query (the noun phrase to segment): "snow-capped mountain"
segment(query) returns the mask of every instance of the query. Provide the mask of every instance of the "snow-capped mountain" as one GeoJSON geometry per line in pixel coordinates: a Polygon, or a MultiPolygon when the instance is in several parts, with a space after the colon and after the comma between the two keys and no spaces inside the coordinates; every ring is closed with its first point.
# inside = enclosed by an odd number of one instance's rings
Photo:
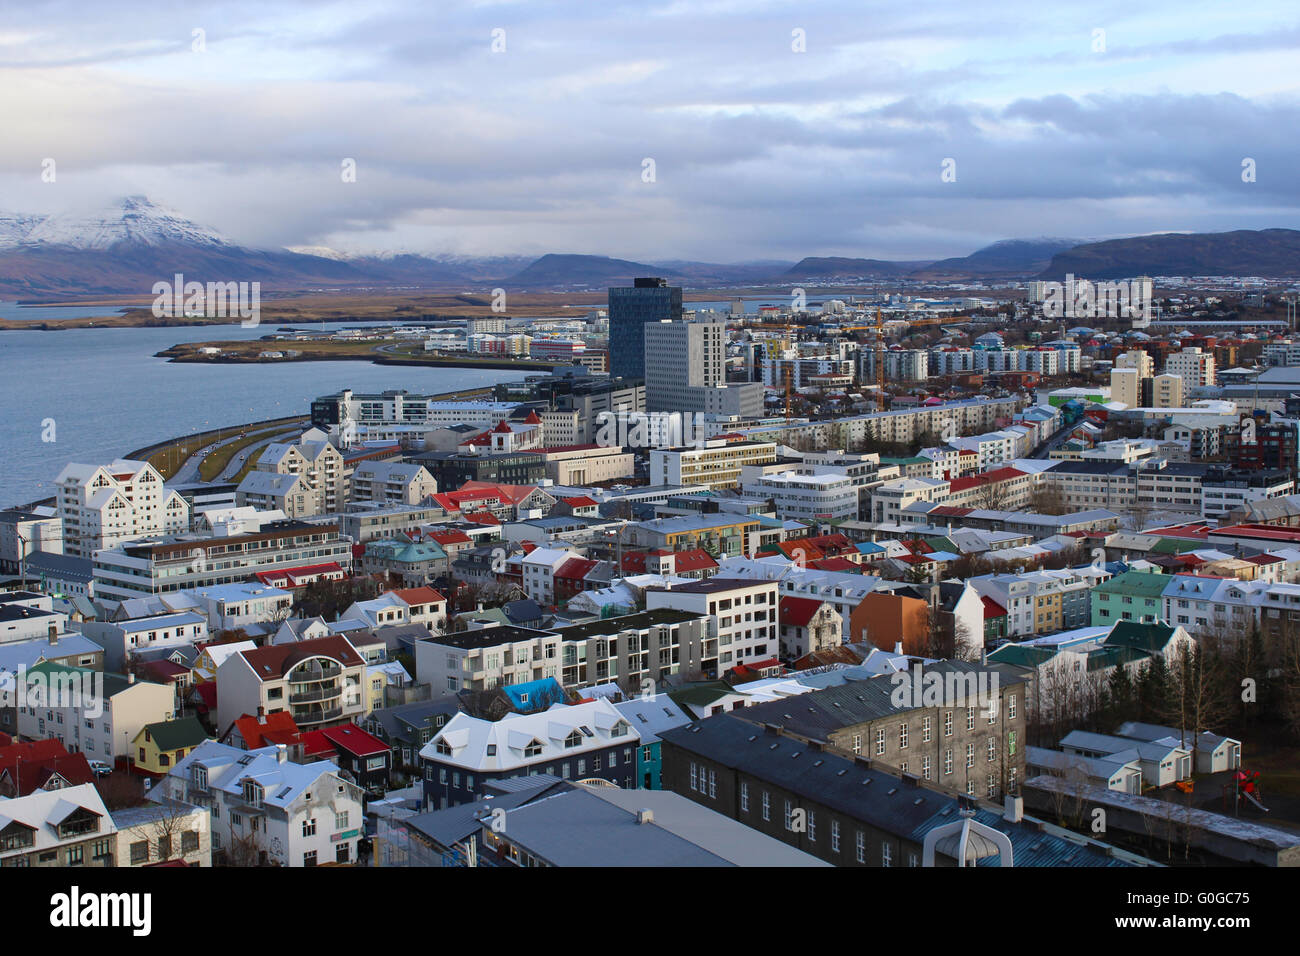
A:
{"type": "Polygon", "coordinates": [[[232,247],[231,243],[213,229],[197,225],[177,212],[157,204],[143,196],[127,196],[104,208],[88,214],[64,213],[42,218],[28,216],[29,225],[24,234],[15,229],[15,235],[7,236],[0,225],[0,242],[11,245],[17,243],[65,246],[77,249],[104,250],[123,242],[154,246],[176,243],[202,247],[232,247]]]}

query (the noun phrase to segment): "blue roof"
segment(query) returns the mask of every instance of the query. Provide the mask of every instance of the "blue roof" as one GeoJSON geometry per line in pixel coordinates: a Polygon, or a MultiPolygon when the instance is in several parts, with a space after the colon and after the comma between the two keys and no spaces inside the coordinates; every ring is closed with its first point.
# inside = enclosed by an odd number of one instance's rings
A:
{"type": "Polygon", "coordinates": [[[555,703],[562,703],[565,699],[563,688],[553,677],[538,680],[503,686],[502,690],[516,709],[525,712],[543,710],[555,703]]]}

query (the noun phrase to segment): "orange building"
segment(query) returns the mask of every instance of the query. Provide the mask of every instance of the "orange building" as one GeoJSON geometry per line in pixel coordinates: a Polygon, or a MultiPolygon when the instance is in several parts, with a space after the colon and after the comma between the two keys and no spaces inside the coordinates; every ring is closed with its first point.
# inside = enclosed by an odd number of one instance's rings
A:
{"type": "Polygon", "coordinates": [[[850,628],[853,641],[869,642],[882,650],[891,651],[901,642],[904,654],[924,655],[927,646],[929,625],[929,607],[927,602],[918,598],[882,592],[867,594],[850,616],[850,628]]]}

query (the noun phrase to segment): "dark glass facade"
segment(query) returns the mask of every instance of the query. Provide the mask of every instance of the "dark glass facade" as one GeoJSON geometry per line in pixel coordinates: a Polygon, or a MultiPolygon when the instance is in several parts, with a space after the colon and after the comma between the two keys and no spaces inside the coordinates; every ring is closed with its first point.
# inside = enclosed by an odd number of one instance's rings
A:
{"type": "Polygon", "coordinates": [[[611,376],[629,378],[643,379],[645,374],[644,351],[644,327],[646,323],[680,318],[682,313],[682,288],[669,286],[664,278],[636,278],[633,287],[610,288],[608,293],[609,337],[609,367],[611,376]]]}

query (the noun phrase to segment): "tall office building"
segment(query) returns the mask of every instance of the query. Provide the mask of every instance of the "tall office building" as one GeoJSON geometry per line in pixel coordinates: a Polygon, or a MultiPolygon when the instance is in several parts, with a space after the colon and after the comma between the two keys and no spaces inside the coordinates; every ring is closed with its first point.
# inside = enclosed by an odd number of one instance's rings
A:
{"type": "Polygon", "coordinates": [[[728,385],[726,381],[726,321],[721,315],[711,314],[705,317],[688,320],[667,320],[644,324],[646,411],[674,411],[757,418],[762,412],[763,386],[759,383],[737,383],[728,385]]]}
{"type": "Polygon", "coordinates": [[[682,312],[682,288],[669,286],[667,280],[662,278],[635,278],[633,287],[617,287],[609,289],[609,367],[611,376],[642,379],[645,374],[644,327],[647,323],[681,319],[682,312]]]}

